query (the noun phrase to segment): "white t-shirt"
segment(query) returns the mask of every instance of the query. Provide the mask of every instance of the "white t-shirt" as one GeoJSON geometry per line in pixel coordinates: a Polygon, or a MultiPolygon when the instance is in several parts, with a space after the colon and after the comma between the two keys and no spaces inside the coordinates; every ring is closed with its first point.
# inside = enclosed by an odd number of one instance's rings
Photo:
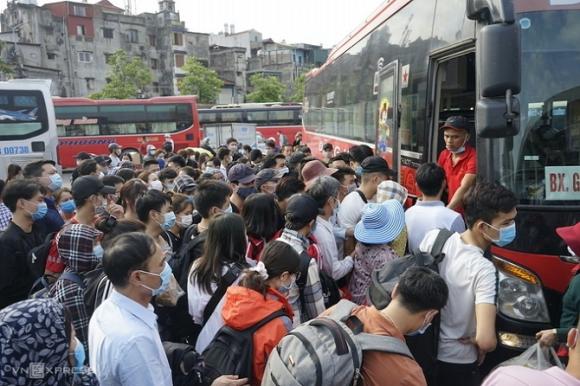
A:
{"type": "MultiPolygon", "coordinates": [[[[476,331],[475,304],[496,304],[497,282],[496,270],[492,262],[485,258],[481,249],[463,242],[459,233],[455,233],[448,240],[443,249],[445,257],[439,266],[439,273],[449,287],[449,296],[447,304],[441,311],[441,324],[439,342],[438,359],[445,362],[463,364],[474,363],[477,359],[477,351],[474,345],[461,343],[459,339],[466,337],[475,337],[476,331]]],[[[433,230],[426,235],[419,249],[424,252],[430,252],[439,230],[433,230]]]]}
{"type": "MultiPolygon", "coordinates": [[[[339,208],[338,217],[339,222],[341,226],[347,229],[350,228],[354,228],[361,218],[362,214],[362,210],[366,204],[361,197],[360,193],[357,191],[353,191],[346,196],[341,203],[339,208]]],[[[368,202],[373,202],[372,200],[368,200],[368,202]]]]}

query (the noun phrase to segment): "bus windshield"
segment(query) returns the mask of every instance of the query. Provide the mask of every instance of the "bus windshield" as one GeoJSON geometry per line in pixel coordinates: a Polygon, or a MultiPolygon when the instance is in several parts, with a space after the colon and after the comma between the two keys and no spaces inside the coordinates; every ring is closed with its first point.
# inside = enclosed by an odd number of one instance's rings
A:
{"type": "Polygon", "coordinates": [[[0,140],[24,139],[33,137],[48,130],[48,124],[46,110],[44,106],[43,97],[42,93],[38,91],[9,91],[5,90],[0,97],[0,140]]]}
{"type": "Polygon", "coordinates": [[[577,205],[580,200],[580,65],[580,10],[548,10],[518,13],[522,43],[522,89],[520,94],[521,124],[520,133],[515,137],[493,141],[494,151],[500,161],[493,165],[495,177],[517,194],[521,204],[540,205],[577,205]]]}

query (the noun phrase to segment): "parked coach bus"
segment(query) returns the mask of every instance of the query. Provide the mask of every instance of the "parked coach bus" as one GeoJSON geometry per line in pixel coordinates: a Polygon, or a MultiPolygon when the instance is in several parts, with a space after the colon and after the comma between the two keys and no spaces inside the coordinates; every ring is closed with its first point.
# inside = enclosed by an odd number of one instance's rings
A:
{"type": "Polygon", "coordinates": [[[125,151],[142,154],[148,143],[160,148],[165,141],[164,134],[170,134],[175,146],[175,150],[191,146],[198,146],[200,139],[196,97],[192,96],[173,96],[169,97],[155,97],[150,99],[104,100],[95,100],[84,98],[54,98],[54,102],[58,132],[58,156],[63,168],[76,168],[74,156],[81,152],[97,154],[108,154],[108,145],[114,142],[120,144],[125,151]]]}
{"type": "Polygon", "coordinates": [[[280,132],[284,135],[291,144],[293,142],[295,134],[302,131],[302,105],[298,103],[244,103],[246,104],[222,105],[217,105],[211,108],[199,110],[200,122],[202,129],[206,125],[241,123],[256,124],[256,131],[261,135],[264,140],[268,138],[274,138],[279,146],[280,144],[280,132]]]}
{"type": "Polygon", "coordinates": [[[0,82],[0,178],[5,179],[7,175],[7,166],[12,163],[23,166],[28,163],[42,159],[57,160],[57,140],[54,110],[50,93],[51,80],[18,79],[4,82],[0,82]]]}
{"type": "Polygon", "coordinates": [[[535,342],[534,333],[559,324],[562,297],[578,259],[571,256],[555,231],[556,227],[572,225],[580,221],[580,36],[577,32],[580,24],[580,1],[538,0],[444,0],[390,0],[382,6],[356,31],[336,46],[323,66],[309,75],[306,85],[304,107],[305,140],[314,150],[331,141],[339,152],[361,143],[372,145],[398,173],[399,179],[416,197],[415,170],[423,162],[435,162],[444,146],[439,128],[450,115],[465,115],[472,124],[472,144],[477,146],[479,179],[498,181],[515,192],[518,198],[517,239],[505,248],[494,247],[491,251],[499,274],[497,329],[499,345],[494,357],[512,355],[535,342]]]}

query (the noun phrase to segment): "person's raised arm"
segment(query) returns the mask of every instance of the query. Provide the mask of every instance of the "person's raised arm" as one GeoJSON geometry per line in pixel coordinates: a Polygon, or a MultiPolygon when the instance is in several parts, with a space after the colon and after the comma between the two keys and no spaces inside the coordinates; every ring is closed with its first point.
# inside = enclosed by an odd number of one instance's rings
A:
{"type": "Polygon", "coordinates": [[[476,174],[466,174],[463,178],[460,186],[451,199],[447,207],[453,210],[461,207],[462,205],[463,198],[468,190],[475,184],[476,180],[476,174]]]}

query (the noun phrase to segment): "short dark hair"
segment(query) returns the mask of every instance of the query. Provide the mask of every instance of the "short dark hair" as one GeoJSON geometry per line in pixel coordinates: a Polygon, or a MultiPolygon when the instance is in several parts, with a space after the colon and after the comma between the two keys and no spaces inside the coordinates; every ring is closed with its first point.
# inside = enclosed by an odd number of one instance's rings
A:
{"type": "Polygon", "coordinates": [[[185,166],[187,167],[182,168],[180,172],[184,173],[189,176],[195,180],[197,180],[201,174],[199,169],[196,169],[190,166],[185,166]]]}
{"type": "Polygon", "coordinates": [[[265,145],[266,147],[270,147],[274,148],[276,147],[276,143],[275,140],[271,139],[269,139],[265,141],[265,145]]]}
{"type": "Polygon", "coordinates": [[[471,229],[479,219],[491,225],[492,220],[501,212],[507,213],[513,210],[517,205],[518,201],[514,193],[498,183],[479,182],[469,190],[464,199],[464,215],[467,225],[471,229]]]}
{"type": "Polygon", "coordinates": [[[274,168],[276,165],[276,157],[274,156],[267,156],[263,161],[261,167],[263,169],[274,168]]]}
{"type": "Polygon", "coordinates": [[[43,172],[43,165],[47,163],[47,161],[41,160],[40,161],[36,161],[28,164],[24,166],[23,172],[23,176],[26,178],[41,177],[43,172]]]}
{"type": "Polygon", "coordinates": [[[242,147],[244,151],[250,152],[252,151],[252,147],[251,146],[246,144],[247,145],[243,145],[243,147],[242,147]]]}
{"type": "Polygon", "coordinates": [[[308,154],[312,154],[312,152],[310,148],[306,145],[299,145],[296,151],[298,151],[308,155],[308,154]]]}
{"type": "Polygon", "coordinates": [[[345,152],[341,152],[334,156],[335,157],[330,158],[329,163],[331,163],[335,161],[342,161],[346,163],[348,166],[352,160],[352,158],[349,153],[345,152]]]}
{"type": "Polygon", "coordinates": [[[161,170],[158,175],[159,178],[162,182],[169,179],[174,179],[176,178],[178,174],[177,171],[171,168],[166,168],[162,170],[161,170]]]}
{"type": "Polygon", "coordinates": [[[230,155],[231,151],[226,147],[221,147],[217,152],[217,158],[221,161],[222,161],[226,158],[225,157],[230,155]]]}
{"type": "Polygon", "coordinates": [[[130,180],[136,177],[136,174],[134,170],[129,168],[120,168],[122,169],[117,170],[115,174],[116,175],[122,178],[125,182],[130,180]]]}
{"type": "Polygon", "coordinates": [[[109,232],[105,233],[101,242],[102,246],[106,249],[112,240],[121,235],[132,232],[146,232],[146,225],[142,222],[138,220],[128,219],[119,219],[109,232]]]}
{"type": "Polygon", "coordinates": [[[82,161],[77,168],[79,176],[83,176],[90,175],[96,173],[97,169],[97,162],[93,159],[89,159],[82,161]]]}
{"type": "Polygon", "coordinates": [[[171,162],[180,166],[181,168],[186,166],[186,161],[183,156],[178,155],[174,155],[168,159],[168,163],[171,162]]]}
{"type": "Polygon", "coordinates": [[[250,160],[253,162],[257,160],[262,157],[263,157],[261,150],[257,149],[252,149],[250,153],[250,160]]]}
{"type": "Polygon", "coordinates": [[[356,162],[360,164],[365,159],[368,157],[373,156],[374,154],[373,150],[367,145],[354,145],[356,146],[352,146],[349,150],[349,153],[352,159],[356,162]]]}
{"type": "Polygon", "coordinates": [[[159,166],[159,164],[158,160],[153,158],[149,158],[144,161],[144,167],[146,167],[150,165],[155,165],[159,166]]]}
{"type": "Polygon", "coordinates": [[[229,145],[229,144],[234,142],[238,143],[237,139],[233,137],[231,137],[227,139],[226,144],[229,145]]]}
{"type": "Polygon", "coordinates": [[[415,266],[409,268],[400,276],[398,284],[398,292],[401,304],[408,310],[413,313],[434,309],[439,310],[444,307],[448,299],[448,289],[447,285],[440,275],[428,268],[415,266]]]}
{"type": "Polygon", "coordinates": [[[436,196],[440,192],[442,187],[445,180],[445,172],[438,164],[434,163],[425,163],[418,168],[416,172],[416,181],[417,185],[422,193],[427,196],[436,196]]]}
{"type": "Polygon", "coordinates": [[[2,199],[4,203],[13,214],[16,210],[17,202],[20,199],[30,200],[40,192],[41,192],[41,185],[36,182],[32,180],[24,179],[18,180],[13,180],[8,183],[4,189],[2,195],[2,199]]]}
{"type": "Polygon", "coordinates": [[[339,167],[337,171],[336,172],[332,174],[332,177],[339,181],[342,185],[344,182],[345,178],[347,175],[351,175],[355,176],[357,174],[356,173],[352,168],[348,167],[339,167]]]}
{"type": "Polygon", "coordinates": [[[210,209],[213,207],[223,207],[232,193],[232,189],[224,182],[215,180],[205,180],[198,185],[195,193],[193,199],[197,210],[203,218],[208,218],[210,209]]]}
{"type": "Polygon", "coordinates": [[[117,175],[107,175],[102,178],[102,181],[105,186],[113,186],[113,187],[117,184],[122,184],[125,182],[123,178],[117,175]]]}
{"type": "Polygon", "coordinates": [[[282,218],[279,208],[273,196],[269,194],[261,193],[249,195],[244,202],[241,215],[243,217],[246,228],[248,234],[269,240],[273,237],[276,232],[281,228],[282,218]]]}
{"type": "Polygon", "coordinates": [[[115,287],[123,288],[128,284],[128,280],[130,273],[136,270],[147,270],[147,262],[155,253],[157,247],[154,239],[150,236],[143,232],[132,232],[130,233],[122,234],[111,241],[105,249],[102,263],[104,271],[108,278],[115,287]]]}
{"type": "Polygon", "coordinates": [[[304,182],[299,179],[295,176],[289,175],[282,178],[277,185],[275,194],[280,202],[289,198],[293,195],[297,193],[303,192],[305,190],[305,186],[304,182]]]}
{"type": "Polygon", "coordinates": [[[169,198],[166,194],[156,190],[148,190],[143,196],[137,199],[136,204],[136,211],[139,218],[141,222],[147,223],[149,219],[149,215],[150,211],[154,210],[160,212],[166,203],[172,204],[169,198]]]}
{"type": "Polygon", "coordinates": [[[332,144],[333,143],[325,143],[322,148],[323,151],[332,151],[334,148],[332,144]]]}

